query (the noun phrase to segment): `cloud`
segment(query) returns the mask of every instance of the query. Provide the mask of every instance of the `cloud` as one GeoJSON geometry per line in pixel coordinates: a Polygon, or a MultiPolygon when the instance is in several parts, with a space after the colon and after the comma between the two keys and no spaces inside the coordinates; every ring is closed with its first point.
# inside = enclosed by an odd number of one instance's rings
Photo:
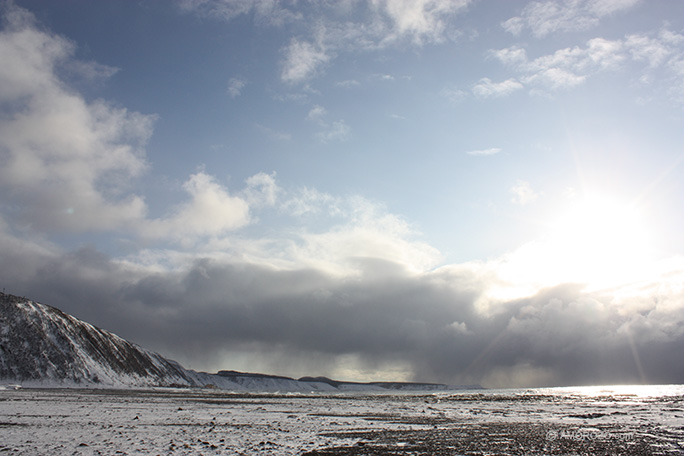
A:
{"type": "Polygon", "coordinates": [[[551,90],[566,89],[579,85],[585,82],[587,77],[583,75],[578,75],[570,71],[560,68],[547,68],[530,75],[524,79],[524,82],[532,86],[536,86],[551,90]]]}
{"type": "MultiPolygon", "coordinates": [[[[684,35],[663,29],[656,34],[638,34],[628,35],[624,39],[610,40],[602,38],[595,38],[587,41],[585,45],[560,49],[551,54],[529,59],[526,50],[518,46],[490,51],[490,55],[521,75],[518,80],[523,85],[540,91],[553,91],[570,88],[582,84],[593,75],[607,71],[620,71],[643,62],[647,64],[642,70],[640,81],[649,80],[660,81],[678,96],[684,96],[681,86],[684,74],[681,70],[684,59],[684,35]]],[[[485,77],[475,88],[483,94],[497,93],[495,84],[485,77]]]]}
{"type": "Polygon", "coordinates": [[[487,78],[483,78],[472,88],[472,92],[477,96],[483,98],[500,97],[508,95],[523,88],[523,85],[519,82],[513,79],[509,79],[505,81],[496,83],[487,78]]]}
{"type": "Polygon", "coordinates": [[[321,192],[313,188],[306,187],[299,190],[296,195],[291,196],[283,205],[283,208],[293,215],[299,217],[306,214],[323,212],[323,208],[326,208],[325,212],[334,216],[339,215],[343,210],[339,207],[342,201],[327,193],[321,192]]]}
{"type": "Polygon", "coordinates": [[[339,199],[309,189],[285,204],[299,214],[310,213],[336,218],[340,222],[321,232],[310,232],[308,228],[302,231],[288,250],[295,265],[313,265],[322,270],[348,273],[354,275],[360,272],[373,274],[372,270],[367,270],[366,263],[379,266],[379,271],[384,267],[398,267],[411,271],[425,271],[435,266],[440,258],[439,254],[434,248],[423,242],[414,239],[418,234],[401,217],[387,212],[383,207],[360,196],[339,199]]]}
{"type": "Polygon", "coordinates": [[[246,86],[247,82],[244,78],[232,78],[228,81],[228,85],[227,92],[231,98],[235,98],[241,95],[242,89],[246,86]]]}
{"type": "Polygon", "coordinates": [[[515,45],[510,47],[497,50],[490,51],[491,55],[506,65],[515,67],[516,66],[523,65],[527,64],[528,60],[527,54],[525,49],[515,45]]]}
{"type": "Polygon", "coordinates": [[[327,111],[322,106],[316,105],[311,109],[307,115],[307,120],[313,121],[318,123],[323,121],[323,120],[327,114],[327,111]]]}
{"type": "Polygon", "coordinates": [[[72,75],[90,83],[99,83],[107,80],[116,74],[119,70],[118,68],[98,63],[93,61],[87,62],[72,60],[66,64],[65,70],[72,75]]]}
{"type": "MultiPolygon", "coordinates": [[[[179,205],[173,209],[171,214],[164,218],[146,221],[142,229],[144,236],[156,239],[164,239],[168,238],[187,242],[203,236],[215,236],[245,226],[250,220],[248,203],[245,199],[235,196],[231,196],[225,188],[218,183],[214,177],[200,171],[192,176],[183,184],[183,188],[190,196],[190,201],[179,205]]],[[[252,186],[260,180],[264,180],[263,176],[252,177],[252,186]]]]}
{"type": "Polygon", "coordinates": [[[574,0],[565,2],[557,1],[535,1],[528,3],[522,11],[520,16],[512,17],[501,24],[505,30],[515,35],[521,34],[524,30],[529,29],[535,37],[542,38],[551,33],[562,32],[583,31],[594,27],[598,25],[602,17],[632,8],[641,1],[639,0],[574,0]]]}
{"type": "Polygon", "coordinates": [[[278,131],[260,124],[255,124],[255,128],[262,133],[275,140],[280,141],[288,141],[292,139],[292,135],[288,132],[278,131]]]}
{"type": "Polygon", "coordinates": [[[452,102],[457,103],[461,102],[468,97],[468,92],[460,89],[454,88],[445,88],[440,93],[443,97],[452,102]]]}
{"type": "Polygon", "coordinates": [[[0,71],[0,163],[1,204],[16,208],[13,216],[17,223],[39,230],[59,230],[73,232],[109,229],[117,230],[144,217],[146,208],[143,198],[128,191],[129,182],[143,173],[147,167],[144,156],[144,146],[151,134],[155,116],[142,114],[115,107],[102,100],[88,102],[57,76],[62,68],[78,68],[80,73],[101,76],[108,74],[97,64],[78,62],[73,58],[74,46],[71,42],[39,28],[29,13],[10,4],[5,8],[5,26],[0,35],[0,59],[4,62],[0,71]]]}
{"type": "Polygon", "coordinates": [[[571,87],[583,83],[589,73],[603,69],[608,69],[617,62],[622,60],[621,54],[611,54],[620,49],[619,43],[612,42],[591,40],[584,49],[579,47],[561,49],[551,54],[539,57],[533,60],[528,60],[526,53],[522,49],[515,47],[493,51],[492,55],[503,63],[514,68],[523,74],[522,81],[527,85],[552,90],[571,87]]]}
{"type": "Polygon", "coordinates": [[[249,205],[272,201],[276,188],[266,175],[256,175],[249,179],[245,197],[233,196],[213,177],[203,172],[194,173],[182,186],[190,197],[188,202],[175,206],[165,218],[149,219],[143,197],[131,191],[133,181],[147,171],[144,147],[151,133],[155,117],[112,106],[103,100],[87,101],[58,76],[62,66],[85,68],[89,63],[75,64],[73,43],[38,28],[31,14],[10,4],[7,10],[5,27],[0,36],[0,57],[6,64],[0,70],[0,162],[1,209],[11,215],[12,229],[29,229],[39,233],[68,232],[100,232],[115,231],[152,240],[178,240],[191,244],[198,238],[218,235],[244,226],[250,222],[249,205]]]}
{"type": "Polygon", "coordinates": [[[473,150],[465,152],[469,155],[478,156],[485,156],[494,155],[499,153],[503,150],[500,148],[488,148],[490,149],[473,150]]]}
{"type": "Polygon", "coordinates": [[[381,16],[390,20],[383,41],[389,42],[408,36],[415,44],[422,44],[426,42],[438,42],[444,39],[448,18],[466,7],[471,2],[467,0],[452,1],[444,0],[423,0],[417,1],[395,0],[371,0],[370,4],[378,15],[375,19],[377,28],[382,22],[381,16]]]}
{"type": "Polygon", "coordinates": [[[518,180],[515,185],[508,190],[513,194],[511,201],[515,204],[522,205],[526,205],[536,200],[539,196],[532,188],[529,182],[521,180],[518,180]]]}
{"type": "Polygon", "coordinates": [[[323,2],[314,6],[295,2],[274,2],[267,0],[183,0],[178,3],[182,11],[229,22],[241,16],[252,15],[257,24],[284,28],[291,36],[290,42],[281,50],[284,56],[281,67],[281,80],[289,84],[304,83],[322,73],[338,53],[376,50],[406,42],[416,46],[442,42],[458,34],[453,25],[453,18],[470,4],[472,0],[423,0],[417,1],[395,0],[367,0],[356,2],[323,2]]]}
{"type": "Polygon", "coordinates": [[[209,17],[226,21],[230,21],[240,16],[244,15],[253,14],[256,21],[265,23],[272,26],[282,26],[283,24],[297,21],[301,19],[300,15],[278,2],[274,2],[270,0],[179,0],[178,5],[182,11],[193,13],[203,17],[209,17]]]}
{"type": "Polygon", "coordinates": [[[358,87],[360,85],[359,81],[352,79],[348,80],[337,82],[335,85],[339,87],[346,88],[358,87]]]}
{"type": "Polygon", "coordinates": [[[321,127],[321,130],[316,135],[320,141],[325,143],[338,141],[342,142],[347,140],[350,136],[351,130],[347,123],[342,119],[330,122],[326,118],[328,114],[325,108],[317,105],[311,109],[307,115],[307,120],[315,123],[321,127]]]}
{"type": "Polygon", "coordinates": [[[349,139],[351,135],[351,129],[344,120],[337,120],[339,121],[334,121],[327,125],[324,131],[317,133],[317,137],[324,143],[333,142],[343,142],[349,139]]]}
{"type": "Polygon", "coordinates": [[[400,255],[402,243],[391,244],[392,236],[404,237],[404,228],[391,218],[379,221],[368,212],[350,226],[310,236],[295,254],[310,261],[290,263],[290,267],[257,263],[232,255],[214,259],[196,253],[170,268],[158,262],[144,264],[134,258],[115,260],[89,246],[68,252],[24,242],[20,245],[5,231],[0,231],[0,254],[5,259],[0,266],[0,273],[12,291],[56,306],[198,369],[246,369],[293,375],[332,375],[353,360],[355,368],[346,369],[347,378],[355,378],[364,366],[377,366],[370,376],[376,379],[386,374],[379,366],[394,366],[394,378],[457,383],[479,382],[489,387],[600,384],[627,382],[670,383],[680,381],[684,372],[678,357],[684,337],[683,297],[684,262],[655,280],[613,290],[587,291],[577,284],[563,284],[497,299],[489,292],[495,287],[506,287],[499,269],[505,264],[517,270],[516,257],[418,270],[405,269],[404,260],[413,258],[413,246],[400,255]],[[344,259],[349,270],[327,269],[319,259],[344,259]]]}
{"type": "Polygon", "coordinates": [[[284,82],[291,83],[299,83],[311,78],[330,60],[330,56],[326,54],[325,48],[320,44],[315,44],[297,39],[293,39],[284,51],[285,57],[282,66],[281,78],[284,82]]]}
{"type": "Polygon", "coordinates": [[[275,177],[275,172],[268,174],[261,172],[249,177],[246,181],[247,187],[243,192],[245,196],[245,200],[253,207],[268,206],[272,206],[276,204],[278,198],[278,194],[282,191],[276,182],[275,177]]]}

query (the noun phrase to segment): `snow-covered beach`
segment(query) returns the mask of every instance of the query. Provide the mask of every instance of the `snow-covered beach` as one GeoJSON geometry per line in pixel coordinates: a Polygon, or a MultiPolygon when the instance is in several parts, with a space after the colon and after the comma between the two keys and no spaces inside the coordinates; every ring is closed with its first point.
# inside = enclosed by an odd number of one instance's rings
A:
{"type": "Polygon", "coordinates": [[[206,454],[243,455],[434,454],[512,455],[535,454],[682,454],[684,450],[684,386],[571,388],[465,391],[391,394],[387,393],[236,393],[207,389],[154,389],[132,390],[68,389],[22,389],[6,388],[0,391],[0,454],[35,455],[95,454],[108,455],[143,454],[185,455],[206,454]]]}

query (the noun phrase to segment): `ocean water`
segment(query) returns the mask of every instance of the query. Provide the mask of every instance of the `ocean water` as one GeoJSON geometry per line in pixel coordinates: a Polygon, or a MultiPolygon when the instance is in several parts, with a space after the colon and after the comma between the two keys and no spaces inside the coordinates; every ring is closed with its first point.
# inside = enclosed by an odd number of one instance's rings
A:
{"type": "Polygon", "coordinates": [[[0,454],[45,455],[81,454],[85,455],[158,454],[189,455],[201,454],[242,455],[525,455],[558,454],[569,455],[610,454],[667,455],[684,454],[684,385],[660,385],[446,391],[430,393],[364,394],[240,393],[195,389],[100,390],[50,389],[0,389],[0,454]]]}

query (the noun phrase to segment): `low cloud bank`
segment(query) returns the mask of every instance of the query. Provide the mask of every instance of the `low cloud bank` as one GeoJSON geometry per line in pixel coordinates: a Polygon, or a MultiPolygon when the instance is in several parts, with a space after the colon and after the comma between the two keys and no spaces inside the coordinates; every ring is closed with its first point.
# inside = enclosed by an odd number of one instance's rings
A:
{"type": "Polygon", "coordinates": [[[681,272],[658,284],[645,284],[640,288],[585,292],[581,285],[567,284],[540,290],[534,295],[504,302],[487,300],[488,280],[477,267],[465,265],[446,267],[423,273],[409,272],[398,263],[358,258],[358,273],[342,277],[312,268],[288,270],[242,262],[197,259],[182,270],[157,272],[112,259],[92,248],[60,253],[24,250],[20,256],[1,243],[3,263],[0,273],[12,287],[11,291],[51,304],[199,369],[214,370],[254,366],[287,375],[353,373],[379,377],[387,373],[412,380],[469,383],[478,382],[488,386],[517,386],[621,383],[668,383],[682,381],[684,369],[677,360],[684,340],[684,312],[682,305],[681,272]]]}

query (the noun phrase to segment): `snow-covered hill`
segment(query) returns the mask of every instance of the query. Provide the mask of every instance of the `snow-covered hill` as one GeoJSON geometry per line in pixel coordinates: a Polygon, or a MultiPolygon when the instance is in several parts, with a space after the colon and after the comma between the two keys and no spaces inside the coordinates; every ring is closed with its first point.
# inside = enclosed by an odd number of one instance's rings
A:
{"type": "Polygon", "coordinates": [[[0,383],[20,383],[28,386],[105,387],[183,386],[188,387],[211,387],[236,391],[293,391],[308,392],[312,391],[407,390],[441,390],[448,389],[447,385],[435,384],[377,382],[373,383],[340,382],[322,377],[305,377],[298,380],[286,377],[230,371],[221,371],[215,374],[187,370],[177,363],[63,312],[55,308],[12,295],[0,293],[0,383]]]}
{"type": "Polygon", "coordinates": [[[77,319],[55,308],[7,294],[0,294],[0,379],[16,381],[28,384],[40,384],[60,386],[98,385],[111,387],[165,385],[190,385],[194,383],[182,366],[155,353],[146,350],[109,332],[77,319]]]}

